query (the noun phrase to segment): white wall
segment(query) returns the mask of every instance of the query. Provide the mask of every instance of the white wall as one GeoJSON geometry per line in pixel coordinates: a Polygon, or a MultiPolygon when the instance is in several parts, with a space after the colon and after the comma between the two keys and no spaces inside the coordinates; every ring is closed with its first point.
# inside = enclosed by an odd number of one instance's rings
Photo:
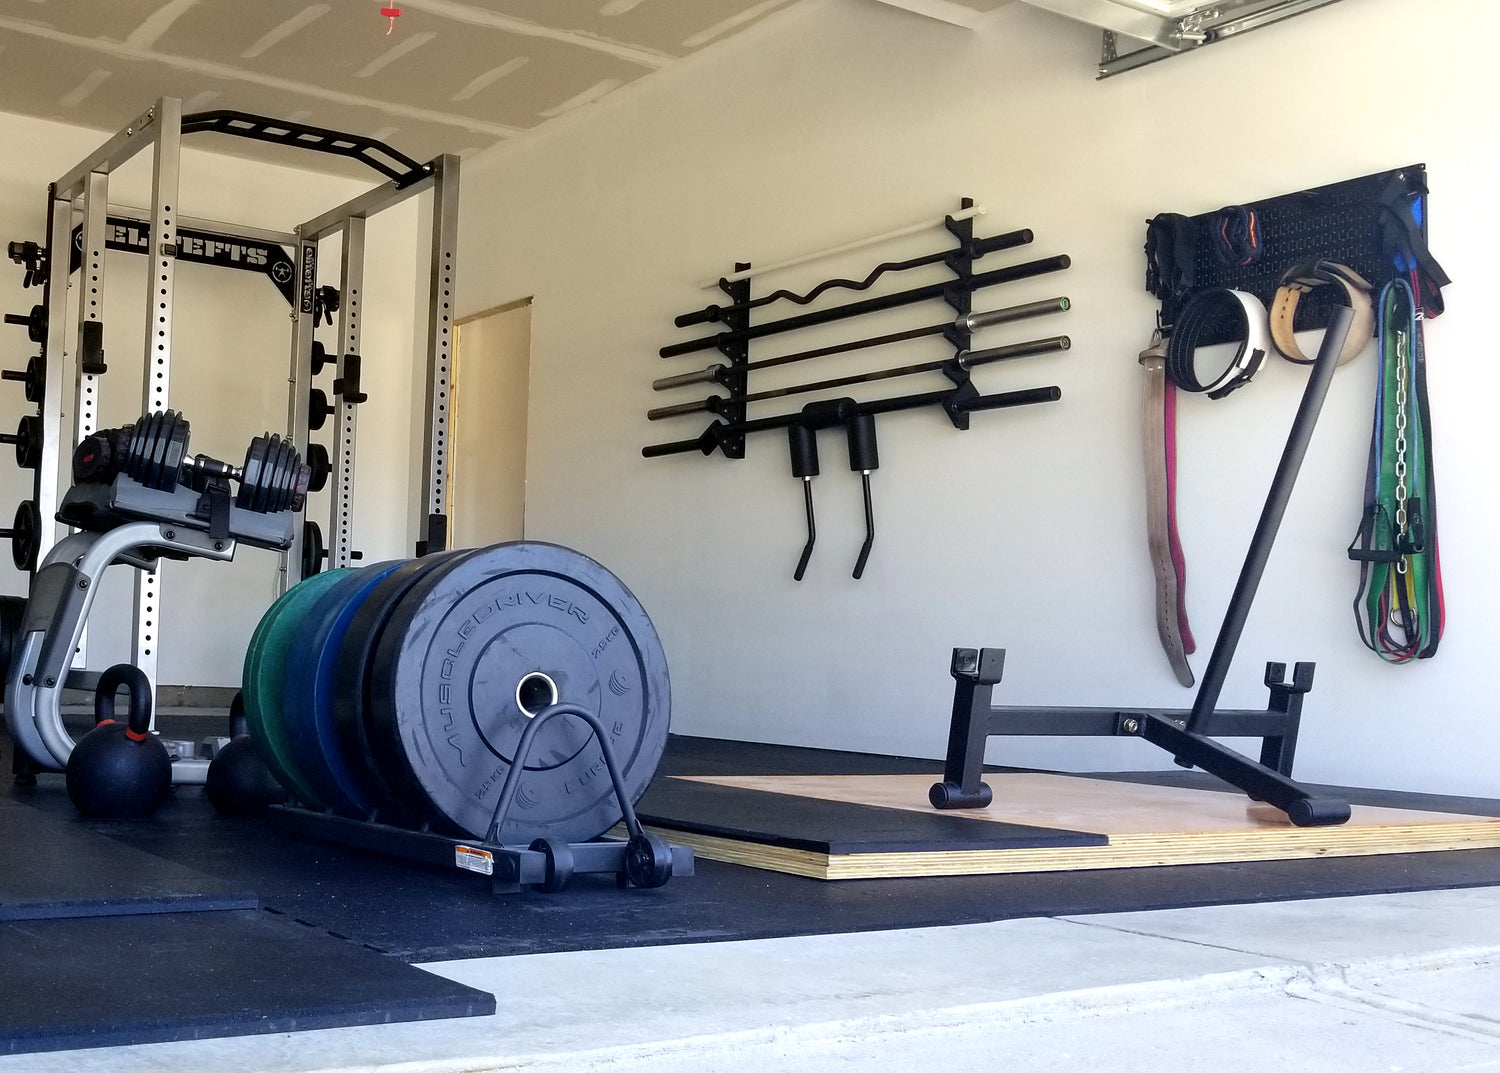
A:
{"type": "MultiPolygon", "coordinates": [[[[1154,304],[1142,288],[1143,221],[1158,211],[1198,212],[1420,161],[1430,165],[1432,247],[1453,277],[1448,314],[1429,327],[1430,364],[1449,627],[1437,659],[1392,669],[1360,646],[1350,608],[1357,573],[1344,554],[1359,517],[1373,385],[1371,360],[1338,376],[1223,698],[1226,706],[1260,706],[1263,661],[1317,660],[1298,773],[1311,780],[1500,795],[1500,707],[1493,694],[1500,574],[1494,567],[1497,366],[1487,330],[1493,292],[1497,110],[1490,55],[1500,13],[1485,0],[1362,0],[1098,84],[1097,33],[1017,4],[975,34],[859,0],[818,0],[515,146],[481,155],[465,169],[460,314],[534,295],[528,536],[570,543],[604,560],[636,590],[662,630],[675,680],[674,729],[686,733],[928,756],[941,755],[949,706],[948,649],[958,644],[1008,647],[1004,701],[1029,704],[1187,704],[1155,640],[1143,521],[1137,354],[1150,331],[1154,304]],[[984,294],[980,308],[1066,293],[1076,301],[1071,315],[982,336],[982,344],[1069,331],[1072,353],[985,369],[975,379],[988,392],[1056,382],[1065,396],[1055,405],[978,416],[962,435],[933,411],[882,418],[876,550],[863,583],[847,577],[862,532],[856,481],[833,434],[823,436],[819,548],[805,583],[789,578],[801,540],[801,500],[779,436],[752,438],[748,460],[639,457],[642,444],[696,434],[702,421],[647,424],[653,377],[700,366],[711,354],[662,362],[655,349],[683,337],[670,318],[707,298],[693,284],[743,258],[764,261],[944,211],[964,194],[989,206],[980,234],[1031,226],[1037,244],[984,266],[1064,251],[1075,259],[1070,273],[984,294]]],[[[1200,674],[1306,373],[1274,360],[1251,387],[1223,403],[1183,400],[1181,494],[1200,674]]],[[[1148,766],[1164,759],[1139,741],[1047,740],[991,748],[991,759],[1077,768],[1148,766]]],[[[774,280],[799,283],[933,248],[938,232],[774,280]]],[[[851,333],[941,319],[936,306],[751,349],[754,358],[851,333]]],[[[856,368],[942,355],[941,346],[914,346],[859,358],[856,368]]],[[[793,369],[788,381],[843,368],[822,362],[793,369]]]]}
{"type": "Polygon", "coordinates": [[[525,479],[530,356],[530,307],[525,304],[488,313],[456,325],[453,353],[451,443],[448,481],[451,547],[477,547],[524,538],[526,488],[525,479]]]}
{"type": "MultiPolygon", "coordinates": [[[[191,449],[238,463],[252,437],[267,430],[286,433],[289,306],[264,276],[182,263],[176,277],[171,403],[192,421],[191,449]]],[[[366,477],[357,486],[357,543],[371,559],[409,555],[407,445],[411,388],[415,205],[410,204],[370,223],[364,348],[370,399],[362,414],[359,463],[366,477]]],[[[242,548],[235,564],[164,563],[160,681],[179,684],[237,685],[245,645],[258,618],[273,597],[278,555],[242,548]]],[[[368,182],[276,166],[194,150],[182,153],[181,213],[284,231],[374,185],[368,182]]],[[[0,113],[0,138],[19,150],[0,157],[0,239],[45,239],[46,187],[106,139],[103,133],[0,113]]],[[[145,260],[133,254],[110,253],[106,266],[105,347],[110,369],[101,386],[100,426],[128,424],[140,415],[145,260]]],[[[119,567],[108,576],[91,621],[89,665],[98,668],[129,657],[131,570],[119,567]]],[[[149,151],[111,177],[112,204],[149,205],[149,151]]],[[[22,290],[20,270],[7,264],[0,272],[0,308],[22,311],[41,300],[41,289],[22,290]]],[[[31,474],[10,466],[8,449],[0,469],[0,504],[8,520],[16,502],[31,494],[31,474]]],[[[21,328],[7,328],[0,338],[0,366],[21,368],[35,348],[21,328]]],[[[30,409],[18,384],[0,387],[0,404],[17,417],[30,409]]],[[[338,285],[337,240],[324,244],[323,281],[338,285]]],[[[2,554],[4,591],[24,592],[25,580],[2,554]]],[[[314,498],[313,510],[327,532],[326,492],[314,498]]],[[[72,429],[71,399],[63,427],[72,429]]],[[[331,423],[319,437],[331,440],[331,423]]]]}

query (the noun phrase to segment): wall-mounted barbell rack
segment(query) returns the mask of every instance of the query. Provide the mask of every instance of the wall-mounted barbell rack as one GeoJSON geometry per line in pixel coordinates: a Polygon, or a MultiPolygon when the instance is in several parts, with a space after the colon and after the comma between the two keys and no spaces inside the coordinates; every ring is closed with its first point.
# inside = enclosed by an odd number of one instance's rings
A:
{"type": "Polygon", "coordinates": [[[861,475],[866,533],[851,576],[862,577],[875,538],[870,473],[879,466],[873,419],[879,414],[935,406],[942,409],[956,429],[967,430],[972,412],[1058,400],[1062,394],[1056,386],[985,395],[972,383],[972,369],[994,362],[1068,350],[1068,336],[1047,337],[975,351],[972,334],[984,328],[1069,310],[1071,302],[1063,297],[975,313],[972,306],[976,291],[1067,269],[1071,260],[1063,254],[976,273],[975,263],[989,254],[1029,245],[1035,236],[1028,228],[976,239],[973,220],[985,211],[964,197],[959,211],[941,220],[957,246],[905,260],[882,262],[861,279],[830,278],[801,293],[783,289],[752,299],[751,277],[919,231],[921,224],[767,266],[758,273],[747,263],[737,263],[734,273],[715,282],[729,303],[711,304],[675,317],[676,327],[721,323],[721,332],[662,347],[659,356],[667,359],[716,349],[725,360],[701,369],[656,379],[652,386],[657,392],[698,384],[714,384],[726,393],[650,409],[649,421],[707,412],[716,419],[694,438],[647,445],[641,454],[648,458],[699,451],[708,456],[717,450],[730,459],[744,459],[748,435],[774,429],[786,429],[793,475],[802,481],[808,533],[793,578],[802,580],[817,540],[811,479],[819,473],[816,437],[820,430],[841,426],[847,434],[851,469],[861,475]],[[940,335],[955,351],[950,358],[894,366],[751,392],[749,375],[756,370],[940,335]],[[751,361],[751,341],[934,300],[944,301],[955,315],[941,322],[751,361]],[[796,411],[751,419],[747,407],[758,402],[925,373],[940,372],[952,382],[950,388],[863,401],[847,398],[820,399],[796,411]],[[780,302],[808,306],[830,290],[866,291],[884,276],[928,266],[946,266],[953,278],[752,324],[751,312],[780,302]]]}
{"type": "MultiPolygon", "coordinates": [[[[352,547],[355,408],[368,397],[362,388],[360,352],[365,220],[427,190],[433,194],[426,329],[422,346],[425,372],[423,523],[416,553],[445,550],[449,411],[459,172],[458,157],[445,154],[422,164],[371,138],[228,110],[183,115],[180,99],[164,97],[48,187],[47,240],[11,242],[8,254],[27,272],[25,286],[42,286],[42,302],[27,315],[10,315],[6,322],[23,324],[40,348],[25,370],[6,371],[4,379],[24,381],[27,400],[37,404],[36,424],[20,431],[34,465],[33,498],[22,505],[9,535],[24,537],[27,553],[16,565],[30,571],[57,541],[58,488],[67,486],[73,447],[96,430],[101,378],[107,371],[103,346],[103,299],[108,249],[140,253],[153,259],[148,288],[142,409],[145,414],[167,409],[171,373],[175,267],[182,261],[263,272],[290,303],[292,324],[287,435],[305,444],[311,436],[314,366],[335,365],[334,402],[322,391],[324,416],[335,416],[335,449],[320,469],[332,482],[327,557],[335,568],[360,557],[352,547]],[[287,232],[182,216],[178,210],[181,137],[210,132],[348,157],[371,166],[387,181],[287,232]],[[150,209],[137,209],[109,204],[110,173],[149,147],[152,151],[150,209]],[[338,290],[318,284],[318,242],[342,234],[341,280],[338,290]],[[63,377],[69,369],[75,373],[75,412],[70,437],[63,437],[63,377]],[[318,321],[339,314],[337,347],[332,355],[314,338],[318,321]],[[69,317],[77,317],[74,347],[68,350],[69,317]]],[[[136,574],[133,662],[145,672],[155,691],[161,590],[157,571],[136,574]]],[[[304,539],[322,545],[319,528],[303,524],[279,567],[278,592],[321,567],[322,554],[304,555],[304,539]]],[[[92,689],[94,676],[81,672],[87,653],[80,643],[69,684],[92,689]]]]}

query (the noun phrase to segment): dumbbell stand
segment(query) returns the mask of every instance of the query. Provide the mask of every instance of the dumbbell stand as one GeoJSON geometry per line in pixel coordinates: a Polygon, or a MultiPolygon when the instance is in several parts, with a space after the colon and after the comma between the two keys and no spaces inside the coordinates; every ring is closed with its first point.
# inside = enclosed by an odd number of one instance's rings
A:
{"type": "MultiPolygon", "coordinates": [[[[74,744],[61,719],[62,690],[69,684],[70,666],[105,570],[117,562],[143,569],[153,568],[158,553],[223,561],[232,560],[237,546],[233,539],[215,539],[208,534],[170,522],[135,521],[101,532],[72,533],[54,545],[37,571],[5,689],[5,720],[17,748],[42,770],[63,771],[74,744]]],[[[181,760],[174,765],[174,782],[203,782],[204,763],[181,760]]]]}

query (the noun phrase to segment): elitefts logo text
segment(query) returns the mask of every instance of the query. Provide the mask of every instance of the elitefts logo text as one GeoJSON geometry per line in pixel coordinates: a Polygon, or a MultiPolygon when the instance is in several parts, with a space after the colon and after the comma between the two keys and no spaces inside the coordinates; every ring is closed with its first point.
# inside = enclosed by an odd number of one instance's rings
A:
{"type": "Polygon", "coordinates": [[[316,248],[310,244],[303,247],[302,262],[301,299],[301,313],[310,314],[314,312],[314,297],[316,286],[316,248]]]}
{"type": "MultiPolygon", "coordinates": [[[[176,235],[176,257],[179,261],[265,274],[289,304],[294,302],[293,285],[294,263],[281,245],[189,228],[179,228],[176,235]]],[[[105,247],[113,251],[140,254],[152,254],[150,222],[117,216],[108,216],[104,230],[105,247]]],[[[316,271],[316,253],[312,246],[304,250],[302,273],[304,290],[303,311],[311,314],[316,271]]],[[[82,224],[73,229],[70,271],[76,271],[82,263],[83,249],[82,224]]]]}
{"type": "MultiPolygon", "coordinates": [[[[257,268],[263,268],[271,262],[271,250],[267,245],[246,243],[191,233],[183,232],[178,235],[177,247],[180,255],[200,263],[216,263],[257,268]]],[[[108,248],[125,251],[149,252],[149,226],[143,222],[110,219],[105,240],[108,248]]],[[[75,238],[75,244],[81,244],[82,237],[79,233],[75,238]]]]}

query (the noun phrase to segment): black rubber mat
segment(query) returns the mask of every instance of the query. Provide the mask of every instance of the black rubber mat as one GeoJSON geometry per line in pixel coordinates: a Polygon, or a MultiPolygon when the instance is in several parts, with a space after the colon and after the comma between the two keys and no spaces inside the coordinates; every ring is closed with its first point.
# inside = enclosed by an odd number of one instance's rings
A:
{"type": "Polygon", "coordinates": [[[0,1011],[0,1055],[353,1026],[444,1017],[482,1016],[494,1013],[494,997],[261,910],[0,923],[0,978],[9,981],[0,1011]]]}
{"type": "Polygon", "coordinates": [[[247,886],[208,876],[189,867],[153,856],[88,829],[77,815],[37,809],[14,799],[0,797],[0,921],[255,908],[258,902],[247,886]]]}
{"type": "Polygon", "coordinates": [[[740,841],[831,855],[1107,846],[1109,839],[1099,834],[998,822],[978,824],[962,817],[846,803],[688,781],[672,777],[658,777],[636,808],[643,824],[729,838],[740,841]]]}
{"type": "MultiPolygon", "coordinates": [[[[232,821],[216,816],[198,789],[183,787],[152,821],[125,825],[79,820],[92,831],[255,892],[268,907],[409,961],[935,926],[1009,919],[1500,884],[1500,850],[1032,874],[828,882],[699,860],[696,874],[655,890],[618,890],[609,878],[579,877],[565,893],[491,895],[483,878],[278,835],[263,821],[232,821]]],[[[931,761],[676,737],[669,742],[661,774],[937,774],[940,766],[931,761]]],[[[1349,795],[1358,803],[1500,815],[1500,802],[1360,790],[1349,795]]],[[[43,776],[31,800],[57,816],[76,817],[57,776],[43,776]]],[[[1203,786],[1223,785],[1201,774],[1171,772],[1131,778],[1203,786]]]]}

